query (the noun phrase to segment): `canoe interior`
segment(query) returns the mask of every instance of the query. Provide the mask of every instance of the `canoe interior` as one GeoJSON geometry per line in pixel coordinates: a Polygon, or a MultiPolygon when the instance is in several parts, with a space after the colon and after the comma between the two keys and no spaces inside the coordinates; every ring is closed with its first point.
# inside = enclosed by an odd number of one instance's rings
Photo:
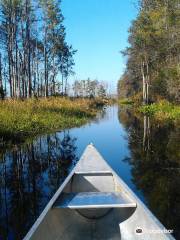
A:
{"type": "Polygon", "coordinates": [[[36,240],[42,239],[47,240],[53,239],[60,240],[69,240],[73,239],[76,240],[85,239],[89,240],[94,239],[116,239],[120,240],[120,234],[119,223],[129,218],[133,213],[135,211],[136,205],[117,207],[105,206],[102,208],[97,207],[93,208],[89,208],[84,206],[82,209],[77,206],[76,209],[71,209],[67,207],[58,207],[58,203],[61,196],[71,194],[73,193],[75,195],[79,193],[120,193],[125,198],[124,202],[133,203],[129,197],[125,193],[121,192],[122,189],[112,174],[113,173],[104,173],[102,172],[92,173],[74,173],[71,179],[67,183],[61,194],[45,217],[42,222],[37,229],[31,239],[36,240]]]}

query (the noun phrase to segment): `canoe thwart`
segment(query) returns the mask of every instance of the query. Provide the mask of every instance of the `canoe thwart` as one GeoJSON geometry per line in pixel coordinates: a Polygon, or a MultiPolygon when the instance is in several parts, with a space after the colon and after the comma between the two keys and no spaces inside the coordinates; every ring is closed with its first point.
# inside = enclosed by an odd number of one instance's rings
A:
{"type": "Polygon", "coordinates": [[[136,207],[136,203],[131,201],[130,199],[120,192],[81,192],[79,193],[63,193],[56,201],[53,207],[56,208],[68,208],[75,209],[94,208],[121,208],[132,207],[136,207]]]}

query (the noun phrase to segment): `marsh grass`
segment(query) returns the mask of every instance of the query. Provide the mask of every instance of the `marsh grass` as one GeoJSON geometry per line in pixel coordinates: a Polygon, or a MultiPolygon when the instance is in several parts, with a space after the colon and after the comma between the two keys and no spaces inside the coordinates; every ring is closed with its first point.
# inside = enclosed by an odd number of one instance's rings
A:
{"type": "Polygon", "coordinates": [[[175,105],[167,101],[163,100],[162,100],[157,103],[149,104],[151,105],[146,105],[139,107],[139,111],[150,116],[152,116],[156,119],[160,121],[168,120],[171,121],[180,121],[180,107],[179,105],[175,105]]]}
{"type": "Polygon", "coordinates": [[[22,140],[30,136],[34,136],[43,133],[49,132],[55,130],[60,130],[77,126],[84,124],[91,118],[95,117],[97,112],[97,106],[100,104],[101,100],[77,99],[73,99],[56,97],[38,99],[20,100],[10,100],[0,101],[0,137],[4,140],[17,139],[22,140]]]}
{"type": "Polygon", "coordinates": [[[128,98],[122,98],[124,99],[119,99],[119,101],[118,101],[120,105],[130,105],[134,104],[134,101],[132,99],[128,98]]]}

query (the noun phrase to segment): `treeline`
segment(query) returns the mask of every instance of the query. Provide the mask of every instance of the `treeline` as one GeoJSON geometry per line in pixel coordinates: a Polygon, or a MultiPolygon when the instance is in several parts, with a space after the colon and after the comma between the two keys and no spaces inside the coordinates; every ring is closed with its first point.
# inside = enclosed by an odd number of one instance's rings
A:
{"type": "Polygon", "coordinates": [[[129,46],[122,52],[127,59],[127,66],[125,71],[118,84],[118,92],[120,97],[142,96],[143,101],[147,103],[151,101],[155,101],[159,98],[164,98],[173,101],[180,102],[180,5],[179,0],[140,0],[139,5],[139,12],[137,18],[133,22],[129,30],[129,46]]]}
{"type": "Polygon", "coordinates": [[[1,0],[0,3],[0,97],[7,95],[13,98],[28,98],[34,96],[46,96],[60,94],[66,94],[68,76],[73,73],[72,68],[74,64],[73,57],[75,52],[71,46],[66,41],[66,34],[63,22],[64,18],[61,11],[61,1],[57,0],[1,0]]]}
{"type": "Polygon", "coordinates": [[[107,97],[107,90],[108,88],[107,83],[103,82],[99,82],[98,80],[90,80],[89,78],[86,80],[76,80],[73,85],[72,87],[73,89],[73,93],[75,97],[86,97],[91,98],[98,97],[103,98],[107,97]]]}

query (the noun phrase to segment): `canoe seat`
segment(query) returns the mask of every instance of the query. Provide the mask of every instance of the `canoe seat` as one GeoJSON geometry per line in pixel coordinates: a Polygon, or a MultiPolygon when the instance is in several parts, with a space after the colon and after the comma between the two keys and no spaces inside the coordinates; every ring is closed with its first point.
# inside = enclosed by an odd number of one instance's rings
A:
{"type": "Polygon", "coordinates": [[[130,199],[124,194],[120,192],[81,192],[79,193],[62,193],[61,195],[56,201],[53,207],[56,208],[67,208],[76,209],[95,208],[119,208],[132,207],[136,207],[136,203],[134,202],[130,199]]]}

